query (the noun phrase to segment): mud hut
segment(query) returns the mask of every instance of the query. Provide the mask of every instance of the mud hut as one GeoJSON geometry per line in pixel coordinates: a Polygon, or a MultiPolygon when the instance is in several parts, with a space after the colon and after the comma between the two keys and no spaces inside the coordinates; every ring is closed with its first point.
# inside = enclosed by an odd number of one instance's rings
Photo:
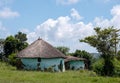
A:
{"type": "Polygon", "coordinates": [[[19,58],[19,59],[22,63],[23,69],[30,70],[34,70],[49,71],[58,71],[56,72],[63,71],[61,72],[65,71],[65,67],[64,62],[65,55],[63,54],[58,50],[48,43],[42,39],[39,38],[39,39],[34,42],[26,48],[21,51],[17,54],[17,58],[19,58]]]}
{"type": "Polygon", "coordinates": [[[86,68],[85,67],[85,62],[84,64],[85,59],[84,58],[80,58],[72,56],[67,56],[67,58],[65,60],[65,68],[68,70],[78,70],[86,68]]]}

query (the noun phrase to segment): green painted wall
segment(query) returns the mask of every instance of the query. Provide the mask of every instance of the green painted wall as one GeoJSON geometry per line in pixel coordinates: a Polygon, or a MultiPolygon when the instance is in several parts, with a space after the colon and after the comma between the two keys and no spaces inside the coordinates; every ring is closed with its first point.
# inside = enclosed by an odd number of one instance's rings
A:
{"type": "Polygon", "coordinates": [[[84,61],[70,61],[66,64],[69,65],[69,69],[74,70],[84,69],[85,67],[84,61]]]}
{"type": "Polygon", "coordinates": [[[41,58],[37,59],[39,58],[22,58],[21,60],[24,66],[24,69],[29,70],[35,70],[48,71],[54,71],[58,72],[61,71],[65,71],[64,60],[63,58],[55,58],[49,59],[41,58]]]}

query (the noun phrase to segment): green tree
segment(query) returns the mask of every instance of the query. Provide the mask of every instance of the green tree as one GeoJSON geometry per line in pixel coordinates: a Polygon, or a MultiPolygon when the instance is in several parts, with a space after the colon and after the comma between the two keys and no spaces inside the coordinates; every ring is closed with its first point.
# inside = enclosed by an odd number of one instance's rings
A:
{"type": "Polygon", "coordinates": [[[57,46],[59,47],[55,47],[64,54],[67,55],[70,49],[67,47],[61,46],[57,46]]]}
{"type": "Polygon", "coordinates": [[[116,56],[119,61],[120,59],[120,49],[117,53],[117,56],[116,56]]]}
{"type": "Polygon", "coordinates": [[[16,39],[12,36],[8,36],[5,40],[4,47],[4,52],[6,57],[8,57],[8,55],[9,55],[16,52],[17,50],[17,46],[18,40],[16,39]]]}
{"type": "Polygon", "coordinates": [[[13,53],[8,56],[9,62],[11,65],[15,66],[16,64],[17,59],[15,58],[16,54],[17,53],[13,53]]]}
{"type": "Polygon", "coordinates": [[[107,29],[102,29],[99,27],[95,28],[94,29],[96,33],[95,35],[89,36],[82,40],[80,40],[80,42],[84,42],[89,44],[94,47],[98,50],[99,53],[100,51],[101,56],[104,60],[103,69],[104,72],[103,75],[112,76],[114,73],[114,65],[112,61],[113,61],[114,57],[115,54],[116,56],[116,45],[118,44],[119,40],[119,34],[117,33],[119,30],[112,28],[114,27],[105,28],[107,29]]]}
{"type": "Polygon", "coordinates": [[[19,40],[20,42],[24,42],[27,41],[27,38],[25,33],[19,32],[15,35],[15,38],[19,40]]]}
{"type": "Polygon", "coordinates": [[[92,55],[84,50],[83,51],[81,50],[76,50],[74,54],[73,52],[73,56],[83,58],[84,58],[86,59],[85,63],[87,64],[85,64],[88,69],[91,69],[91,66],[93,59],[92,55]]]}
{"type": "Polygon", "coordinates": [[[19,51],[23,49],[28,46],[28,43],[26,42],[27,40],[26,34],[21,32],[18,32],[15,36],[15,37],[18,41],[17,46],[17,50],[19,51]]]}
{"type": "Polygon", "coordinates": [[[16,61],[16,58],[13,57],[17,56],[15,54],[19,52],[21,50],[28,46],[28,43],[26,42],[27,38],[25,33],[19,32],[14,36],[9,36],[5,39],[4,44],[4,48],[5,58],[6,56],[9,60],[9,62],[11,65],[15,65],[16,61]]]}

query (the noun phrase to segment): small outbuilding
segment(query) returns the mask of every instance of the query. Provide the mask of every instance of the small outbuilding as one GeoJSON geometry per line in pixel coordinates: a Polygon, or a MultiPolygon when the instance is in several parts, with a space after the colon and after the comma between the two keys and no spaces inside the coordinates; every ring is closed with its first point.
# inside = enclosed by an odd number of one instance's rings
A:
{"type": "Polygon", "coordinates": [[[68,70],[76,70],[85,69],[85,62],[84,64],[85,59],[84,58],[80,58],[72,56],[67,56],[67,58],[65,60],[65,68],[68,70]]]}
{"type": "Polygon", "coordinates": [[[34,70],[49,71],[54,71],[52,72],[57,71],[55,72],[63,71],[61,72],[65,71],[65,67],[64,62],[65,55],[51,45],[45,41],[39,38],[39,39],[34,42],[26,48],[21,51],[17,54],[17,58],[21,61],[23,69],[30,70],[34,70]]]}

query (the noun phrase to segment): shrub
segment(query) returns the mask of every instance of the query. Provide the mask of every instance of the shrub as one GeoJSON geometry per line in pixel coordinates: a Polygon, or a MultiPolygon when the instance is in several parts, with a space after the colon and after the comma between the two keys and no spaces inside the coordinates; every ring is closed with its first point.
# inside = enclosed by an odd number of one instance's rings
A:
{"type": "Polygon", "coordinates": [[[93,64],[92,67],[93,71],[97,73],[98,75],[102,75],[103,71],[104,61],[104,59],[100,58],[102,59],[100,59],[93,64]]]}
{"type": "Polygon", "coordinates": [[[120,76],[120,61],[115,58],[114,58],[113,62],[115,69],[114,70],[115,76],[120,76]]]}
{"type": "Polygon", "coordinates": [[[16,54],[14,53],[13,53],[9,55],[8,60],[9,58],[9,63],[14,66],[16,65],[16,57],[15,59],[16,54]]]}
{"type": "MultiPolygon", "coordinates": [[[[93,64],[92,67],[93,71],[94,71],[99,75],[104,75],[104,68],[103,70],[104,66],[104,59],[100,58],[102,59],[100,59],[93,64]]],[[[118,59],[114,58],[112,61],[114,68],[113,75],[111,76],[120,76],[120,61],[118,59]]]]}

